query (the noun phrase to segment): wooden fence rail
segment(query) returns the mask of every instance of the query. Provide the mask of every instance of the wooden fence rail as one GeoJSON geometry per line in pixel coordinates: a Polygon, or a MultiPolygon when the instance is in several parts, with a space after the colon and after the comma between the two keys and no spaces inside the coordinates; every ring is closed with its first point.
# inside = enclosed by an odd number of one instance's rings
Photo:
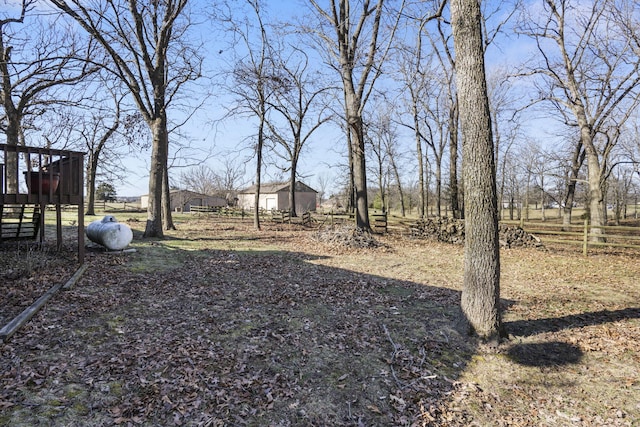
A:
{"type": "Polygon", "coordinates": [[[377,232],[386,233],[388,224],[387,219],[387,214],[383,213],[378,214],[376,213],[371,215],[371,225],[373,230],[377,232]]]}
{"type": "Polygon", "coordinates": [[[615,247],[636,249],[640,249],[640,227],[620,226],[606,226],[592,227],[586,219],[583,224],[574,224],[567,226],[555,223],[504,221],[502,222],[506,224],[514,224],[519,226],[529,233],[542,236],[542,242],[576,245],[581,245],[585,256],[588,254],[589,247],[615,247]],[[597,234],[592,231],[593,228],[601,229],[603,233],[597,234]],[[591,238],[603,238],[605,241],[592,241],[591,238]]]}

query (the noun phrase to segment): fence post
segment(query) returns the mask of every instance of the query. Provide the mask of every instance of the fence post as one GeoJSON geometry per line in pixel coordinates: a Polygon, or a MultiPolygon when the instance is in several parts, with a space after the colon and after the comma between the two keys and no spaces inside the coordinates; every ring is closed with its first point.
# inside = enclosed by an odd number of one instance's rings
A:
{"type": "Polygon", "coordinates": [[[585,218],[584,225],[583,247],[583,255],[587,257],[588,243],[588,238],[589,222],[588,218],[585,218]]]}

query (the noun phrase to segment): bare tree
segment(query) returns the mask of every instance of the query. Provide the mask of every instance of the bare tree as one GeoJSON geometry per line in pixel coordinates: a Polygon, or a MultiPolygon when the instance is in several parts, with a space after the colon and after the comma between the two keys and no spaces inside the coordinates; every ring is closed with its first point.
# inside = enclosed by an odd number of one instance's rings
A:
{"type": "MultiPolygon", "coordinates": [[[[502,177],[502,198],[502,203],[508,204],[509,218],[510,220],[514,220],[515,218],[520,219],[522,214],[522,197],[523,197],[521,176],[518,172],[515,153],[511,153],[513,155],[505,156],[502,161],[503,168],[502,177]]],[[[501,210],[503,205],[498,205],[501,210]]]]}
{"type": "MultiPolygon", "coordinates": [[[[5,134],[7,145],[25,145],[25,132],[29,126],[35,127],[34,121],[44,117],[46,112],[60,105],[67,105],[77,101],[71,93],[70,87],[96,71],[97,67],[87,64],[93,53],[91,45],[82,50],[77,35],[53,22],[35,19],[31,19],[26,26],[25,21],[35,5],[36,1],[22,0],[17,16],[0,16],[0,100],[2,107],[0,118],[0,130],[5,134]],[[63,86],[68,89],[62,91],[54,91],[63,86]],[[23,34],[28,31],[28,35],[23,34]]],[[[11,157],[16,153],[8,153],[7,166],[7,186],[10,191],[17,191],[17,159],[11,157]]]]}
{"type": "Polygon", "coordinates": [[[560,192],[562,195],[559,201],[562,219],[563,229],[568,230],[571,224],[573,208],[575,202],[577,189],[580,182],[586,182],[586,178],[579,176],[583,167],[586,154],[584,147],[580,142],[574,142],[576,135],[571,132],[564,137],[567,142],[553,153],[553,159],[557,166],[557,180],[564,188],[560,192]]]}
{"type": "Polygon", "coordinates": [[[602,241],[604,230],[600,227],[606,224],[604,212],[604,190],[608,158],[618,139],[610,136],[627,121],[638,104],[640,93],[640,38],[637,13],[632,13],[636,3],[617,2],[613,0],[595,1],[586,3],[569,0],[545,0],[536,15],[539,19],[531,19],[530,10],[521,21],[520,32],[535,39],[540,60],[528,62],[528,75],[537,77],[538,100],[548,103],[559,113],[565,124],[574,128],[579,136],[574,158],[580,159],[580,150],[584,149],[588,167],[589,213],[592,226],[592,239],[602,241]]]}
{"type": "Polygon", "coordinates": [[[440,78],[442,89],[442,94],[446,95],[447,115],[446,128],[448,132],[449,166],[449,203],[454,218],[463,218],[463,206],[458,171],[459,149],[459,109],[455,76],[455,61],[452,46],[451,34],[448,29],[447,23],[442,20],[436,20],[433,32],[428,34],[432,50],[437,61],[433,61],[440,65],[440,78]]]}
{"type": "Polygon", "coordinates": [[[401,124],[413,130],[415,140],[418,175],[418,214],[420,219],[426,216],[426,198],[425,171],[423,142],[420,115],[421,110],[420,103],[429,97],[425,93],[429,80],[426,75],[429,68],[423,64],[424,50],[423,44],[424,32],[427,19],[420,19],[416,29],[415,44],[401,44],[399,51],[398,71],[399,79],[402,83],[403,95],[407,98],[403,104],[407,107],[407,112],[410,117],[410,122],[406,123],[401,119],[401,124]]]}
{"type": "Polygon", "coordinates": [[[70,17],[98,42],[110,58],[110,64],[105,64],[128,88],[135,103],[152,134],[152,149],[149,182],[149,202],[144,237],[163,237],[163,228],[173,228],[168,197],[168,153],[169,149],[168,110],[171,103],[179,94],[184,85],[200,77],[202,59],[188,39],[191,26],[187,6],[188,0],[145,1],[119,0],[109,2],[72,0],[48,0],[51,4],[70,17]]]}
{"type": "Polygon", "coordinates": [[[232,32],[242,41],[245,55],[236,61],[231,72],[232,84],[226,88],[235,98],[234,104],[230,109],[229,114],[239,114],[257,118],[258,123],[254,148],[256,162],[254,212],[254,228],[260,229],[259,201],[263,162],[263,151],[268,129],[268,113],[271,107],[269,102],[281,88],[285,80],[278,69],[274,65],[275,54],[271,45],[267,26],[263,20],[264,11],[261,0],[245,0],[251,10],[250,14],[254,16],[255,20],[228,19],[232,32]]]}
{"type": "Polygon", "coordinates": [[[516,115],[516,98],[513,96],[512,83],[507,72],[504,68],[495,68],[488,78],[488,86],[492,118],[493,132],[495,150],[495,160],[497,180],[499,215],[500,220],[502,217],[502,210],[506,181],[510,172],[506,170],[520,135],[520,125],[518,121],[520,116],[516,115]]]}
{"type": "MultiPolygon", "coordinates": [[[[426,144],[432,154],[433,160],[435,179],[435,193],[436,215],[440,218],[442,209],[441,205],[442,197],[442,167],[447,144],[451,142],[451,137],[449,128],[453,123],[451,120],[451,108],[450,99],[447,94],[448,83],[443,84],[439,83],[436,75],[432,76],[430,81],[432,81],[425,93],[426,97],[420,104],[423,112],[420,117],[422,131],[419,132],[419,136],[426,144]]],[[[454,125],[455,132],[457,132],[457,124],[454,125]]],[[[453,138],[457,141],[457,137],[453,138]]]]}
{"type": "Polygon", "coordinates": [[[499,304],[500,290],[500,272],[496,184],[491,119],[485,73],[482,31],[482,16],[478,0],[451,0],[450,7],[456,57],[456,77],[463,144],[463,169],[465,193],[465,240],[464,279],[461,300],[461,306],[469,332],[475,333],[485,339],[500,339],[503,333],[499,304]]]}
{"type": "Polygon", "coordinates": [[[311,75],[308,56],[302,49],[294,48],[286,58],[280,53],[280,59],[276,65],[282,72],[284,81],[280,91],[276,95],[270,104],[285,122],[284,129],[276,126],[276,119],[267,121],[271,135],[270,137],[284,152],[281,156],[287,164],[283,171],[289,171],[289,210],[292,217],[297,216],[295,205],[295,188],[298,170],[298,165],[302,151],[314,133],[324,124],[331,120],[332,116],[326,113],[326,105],[321,98],[330,88],[318,86],[317,75],[311,75]]]}
{"type": "Polygon", "coordinates": [[[217,179],[216,179],[218,191],[222,194],[225,194],[225,197],[230,205],[235,205],[236,201],[235,198],[239,189],[245,184],[243,181],[245,173],[244,167],[241,163],[237,163],[232,157],[228,156],[224,158],[221,172],[216,172],[217,179]]]}
{"type": "Polygon", "coordinates": [[[375,179],[376,178],[382,213],[386,212],[388,201],[387,201],[389,177],[389,164],[388,153],[385,146],[384,140],[387,136],[388,129],[388,121],[383,118],[384,114],[379,113],[374,116],[377,118],[367,121],[369,122],[365,127],[365,140],[368,147],[367,153],[370,160],[368,170],[375,179]]]}
{"type": "Polygon", "coordinates": [[[199,193],[210,195],[216,195],[225,198],[229,205],[234,205],[236,193],[243,183],[242,180],[245,172],[243,167],[234,161],[231,157],[227,156],[223,160],[221,169],[215,169],[208,165],[204,164],[189,168],[181,173],[179,182],[182,188],[199,193]]]}
{"type": "Polygon", "coordinates": [[[329,175],[326,173],[322,173],[317,176],[317,177],[316,181],[318,185],[319,205],[322,205],[325,200],[325,198],[330,179],[329,175]]]}
{"type": "Polygon", "coordinates": [[[102,161],[102,156],[108,144],[112,139],[121,125],[121,104],[124,96],[116,92],[112,89],[113,110],[97,109],[93,109],[89,119],[79,131],[88,154],[88,158],[86,170],[87,208],[85,212],[86,215],[95,215],[95,206],[96,178],[99,167],[102,161]]]}
{"type": "Polygon", "coordinates": [[[529,140],[519,149],[517,155],[519,168],[525,176],[524,195],[523,208],[524,206],[524,219],[528,221],[530,217],[531,192],[532,182],[535,172],[536,165],[538,162],[538,158],[536,142],[529,140]]]}
{"type": "MultiPolygon", "coordinates": [[[[428,56],[434,64],[440,64],[440,69],[438,73],[441,87],[438,91],[446,102],[442,102],[440,109],[448,116],[445,123],[440,118],[441,124],[437,127],[448,132],[449,170],[449,186],[448,190],[450,206],[454,218],[461,218],[463,214],[463,204],[464,200],[458,176],[459,146],[459,115],[457,93],[455,82],[455,59],[452,47],[452,37],[449,24],[446,20],[440,19],[434,21],[434,28],[425,28],[432,48],[433,56],[428,56]]],[[[483,51],[487,50],[501,32],[503,27],[512,17],[521,0],[504,0],[499,2],[481,2],[482,11],[483,51]]],[[[432,145],[431,147],[437,162],[443,162],[436,158],[442,154],[435,154],[436,150],[443,152],[443,148],[432,145]]],[[[498,122],[494,121],[494,137],[498,137],[497,128],[498,122]]]]}
{"type": "Polygon", "coordinates": [[[182,172],[180,173],[180,183],[183,188],[192,191],[203,194],[212,195],[217,192],[217,175],[211,167],[207,165],[200,165],[182,172]]]}
{"type": "Polygon", "coordinates": [[[547,179],[551,175],[550,170],[552,166],[549,154],[538,144],[534,144],[529,147],[531,151],[530,159],[534,161],[530,165],[534,180],[535,183],[539,192],[539,196],[541,213],[541,221],[546,221],[546,210],[548,197],[547,196],[547,179]]]}
{"type": "Polygon", "coordinates": [[[383,35],[380,31],[384,9],[384,0],[377,0],[372,3],[370,0],[357,1],[353,0],[331,0],[330,5],[323,7],[317,0],[309,0],[316,12],[328,29],[316,29],[318,35],[328,49],[329,63],[339,72],[342,84],[348,139],[350,150],[350,161],[352,165],[356,215],[356,228],[371,230],[368,213],[365,144],[363,112],[376,81],[381,74],[381,64],[386,60],[401,13],[396,12],[395,18],[389,27],[389,33],[383,35]],[[384,35],[387,44],[383,47],[384,35]]]}
{"type": "Polygon", "coordinates": [[[388,130],[383,135],[383,142],[388,156],[390,172],[391,176],[390,180],[395,182],[395,186],[398,192],[400,211],[400,216],[405,217],[406,215],[404,190],[400,173],[399,163],[402,161],[401,149],[398,148],[398,136],[395,127],[390,119],[390,115],[387,115],[386,125],[385,125],[388,130]]]}

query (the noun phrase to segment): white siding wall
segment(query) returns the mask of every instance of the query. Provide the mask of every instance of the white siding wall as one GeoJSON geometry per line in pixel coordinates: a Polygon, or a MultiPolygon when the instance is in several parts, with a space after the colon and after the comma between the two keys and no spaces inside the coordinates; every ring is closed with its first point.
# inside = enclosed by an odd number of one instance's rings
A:
{"type": "MultiPolygon", "coordinates": [[[[259,207],[263,209],[268,209],[287,210],[289,206],[288,192],[280,192],[275,194],[260,194],[259,203],[259,207]]],[[[300,192],[296,194],[296,213],[301,214],[307,211],[316,211],[316,193],[300,193],[300,192]]],[[[254,207],[255,194],[238,194],[238,206],[251,211],[254,207]]]]}

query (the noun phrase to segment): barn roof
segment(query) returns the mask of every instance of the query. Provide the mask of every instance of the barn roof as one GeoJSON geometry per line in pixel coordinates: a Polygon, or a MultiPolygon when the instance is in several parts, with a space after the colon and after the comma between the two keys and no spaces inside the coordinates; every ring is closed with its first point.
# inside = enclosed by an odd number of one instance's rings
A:
{"type": "MultiPolygon", "coordinates": [[[[260,185],[260,194],[271,194],[281,192],[288,192],[289,188],[289,182],[279,183],[265,183],[260,185]]],[[[318,192],[300,181],[296,181],[295,186],[295,191],[300,193],[309,192],[317,193],[318,192]]],[[[253,185],[243,190],[239,191],[239,194],[255,194],[256,190],[256,185],[253,185]]]]}

